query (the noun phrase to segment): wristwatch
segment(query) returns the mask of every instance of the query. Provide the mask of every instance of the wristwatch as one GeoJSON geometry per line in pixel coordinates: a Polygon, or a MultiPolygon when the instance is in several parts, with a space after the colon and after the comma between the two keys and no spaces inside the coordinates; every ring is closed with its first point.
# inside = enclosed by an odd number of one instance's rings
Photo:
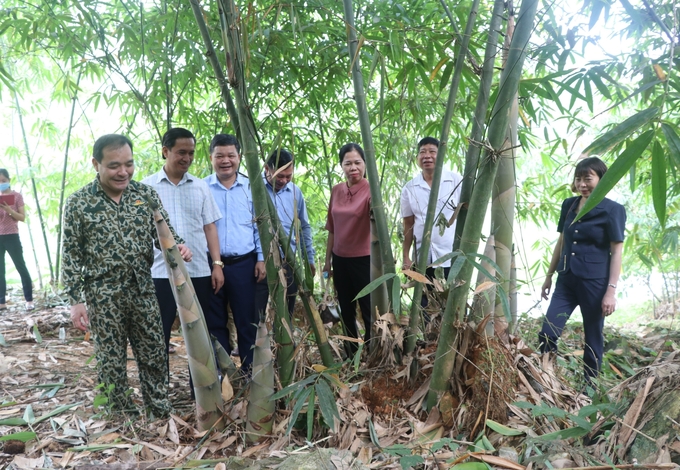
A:
{"type": "Polygon", "coordinates": [[[221,267],[222,268],[224,267],[224,263],[220,260],[214,260],[212,264],[213,264],[214,267],[216,265],[221,267]]]}

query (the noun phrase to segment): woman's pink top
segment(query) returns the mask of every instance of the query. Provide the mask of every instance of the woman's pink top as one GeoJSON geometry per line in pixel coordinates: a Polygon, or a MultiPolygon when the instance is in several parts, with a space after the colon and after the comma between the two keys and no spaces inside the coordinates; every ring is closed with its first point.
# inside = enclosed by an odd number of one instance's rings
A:
{"type": "MultiPolygon", "coordinates": [[[[18,221],[14,219],[4,210],[0,209],[0,235],[19,234],[18,221]]],[[[9,205],[15,212],[25,205],[21,194],[15,191],[11,191],[8,193],[1,193],[4,195],[14,195],[14,203],[9,205]]]]}
{"type": "Polygon", "coordinates": [[[360,182],[350,187],[344,182],[334,186],[332,190],[325,229],[334,234],[333,253],[342,257],[358,257],[370,255],[370,245],[371,241],[370,228],[370,188],[367,180],[363,178],[360,182]]]}

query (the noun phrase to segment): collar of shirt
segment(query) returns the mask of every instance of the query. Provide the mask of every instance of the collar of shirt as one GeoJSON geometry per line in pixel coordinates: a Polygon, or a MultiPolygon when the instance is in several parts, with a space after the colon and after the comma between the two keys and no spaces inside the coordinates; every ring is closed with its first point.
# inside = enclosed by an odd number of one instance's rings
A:
{"type": "Polygon", "coordinates": [[[175,185],[170,179],[167,175],[163,166],[160,171],[156,173],[156,183],[160,183],[165,180],[174,185],[179,186],[188,182],[192,182],[197,178],[188,172],[184,174],[179,183],[175,185]]]}
{"type": "MultiPolygon", "coordinates": [[[[425,180],[422,171],[421,171],[415,179],[414,183],[430,191],[431,187],[425,180]]],[[[453,181],[453,178],[451,172],[447,170],[443,170],[442,173],[440,183],[446,181],[453,181]]]]}
{"type": "Polygon", "coordinates": [[[230,188],[226,188],[217,177],[216,173],[213,173],[205,179],[209,186],[215,186],[220,187],[225,190],[228,190],[235,187],[240,186],[238,185],[244,186],[249,185],[249,181],[248,177],[239,172],[238,171],[237,177],[234,183],[230,188]]]}

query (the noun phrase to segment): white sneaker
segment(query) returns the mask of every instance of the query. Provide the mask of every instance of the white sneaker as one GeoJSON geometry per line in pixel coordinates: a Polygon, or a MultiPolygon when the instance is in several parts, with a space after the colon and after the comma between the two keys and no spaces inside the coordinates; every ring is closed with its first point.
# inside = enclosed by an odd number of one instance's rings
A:
{"type": "Polygon", "coordinates": [[[33,311],[35,307],[32,301],[27,301],[25,305],[26,310],[31,311],[32,309],[33,311]]]}

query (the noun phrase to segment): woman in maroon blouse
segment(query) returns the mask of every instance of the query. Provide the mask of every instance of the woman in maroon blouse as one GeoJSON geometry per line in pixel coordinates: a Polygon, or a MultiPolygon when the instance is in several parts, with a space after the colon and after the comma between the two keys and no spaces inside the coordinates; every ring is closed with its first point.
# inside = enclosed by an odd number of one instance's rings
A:
{"type": "MultiPolygon", "coordinates": [[[[347,181],[336,185],[332,189],[327,218],[326,228],[329,232],[327,244],[324,272],[328,272],[333,278],[341,310],[344,328],[347,336],[358,338],[356,323],[356,303],[353,299],[370,281],[370,190],[368,182],[364,177],[365,171],[365,158],[363,149],[357,143],[350,143],[343,146],[339,152],[341,167],[347,181]]],[[[370,339],[370,296],[366,295],[358,300],[365,328],[364,341],[370,339]]],[[[357,343],[348,341],[346,345],[351,355],[358,349],[357,343]]]]}
{"type": "Polygon", "coordinates": [[[5,253],[9,254],[21,278],[24,296],[26,301],[26,309],[33,310],[32,281],[24,260],[22,247],[19,237],[18,221],[25,221],[24,203],[22,195],[10,189],[10,181],[9,174],[6,169],[0,167],[0,295],[0,310],[6,309],[5,253]]]}

